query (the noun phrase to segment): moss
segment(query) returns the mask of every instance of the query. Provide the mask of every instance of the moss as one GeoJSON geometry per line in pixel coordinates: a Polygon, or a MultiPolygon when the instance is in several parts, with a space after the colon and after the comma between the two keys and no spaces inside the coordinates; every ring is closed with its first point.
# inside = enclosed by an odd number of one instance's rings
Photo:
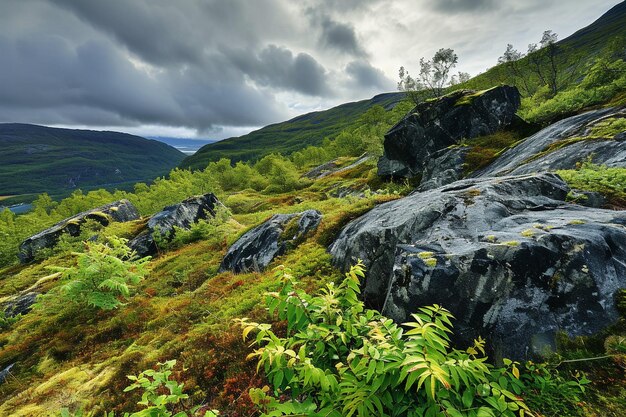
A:
{"type": "Polygon", "coordinates": [[[498,86],[491,88],[463,95],[455,102],[455,106],[471,105],[475,99],[483,95],[489,91],[496,89],[498,86]]]}
{"type": "Polygon", "coordinates": [[[424,252],[420,252],[417,254],[419,258],[424,260],[425,259],[431,258],[434,256],[434,252],[426,251],[422,251],[424,252]]]}
{"type": "Polygon", "coordinates": [[[101,223],[107,225],[110,220],[110,216],[107,214],[100,211],[94,211],[89,213],[86,217],[90,219],[95,220],[101,223]]]}
{"type": "Polygon", "coordinates": [[[585,161],[577,170],[560,170],[556,172],[567,182],[570,187],[580,190],[600,193],[607,198],[610,205],[616,208],[626,207],[626,192],[624,188],[626,181],[626,168],[612,168],[596,165],[585,161]]]}
{"type": "Polygon", "coordinates": [[[427,258],[423,260],[427,267],[433,268],[437,266],[437,260],[438,259],[430,257],[432,258],[427,258]]]}
{"type": "Polygon", "coordinates": [[[523,132],[509,131],[500,131],[491,135],[481,136],[476,138],[463,140],[460,144],[470,147],[465,157],[464,168],[464,173],[467,175],[475,171],[485,167],[495,160],[500,154],[507,150],[516,146],[522,141],[525,136],[523,132]]]}
{"type": "Polygon", "coordinates": [[[501,243],[504,245],[512,247],[516,247],[520,245],[520,242],[515,240],[510,240],[512,241],[508,241],[501,243]]]}
{"type": "Polygon", "coordinates": [[[601,121],[596,123],[591,126],[588,136],[592,137],[603,138],[612,138],[619,133],[626,132],[626,116],[616,116],[614,117],[606,118],[601,121]]]}
{"type": "Polygon", "coordinates": [[[536,231],[532,229],[526,229],[520,233],[521,235],[521,236],[529,238],[534,236],[536,233],[536,231]]]}
{"type": "Polygon", "coordinates": [[[587,223],[583,220],[579,219],[575,219],[568,222],[569,225],[581,225],[587,223]]]}

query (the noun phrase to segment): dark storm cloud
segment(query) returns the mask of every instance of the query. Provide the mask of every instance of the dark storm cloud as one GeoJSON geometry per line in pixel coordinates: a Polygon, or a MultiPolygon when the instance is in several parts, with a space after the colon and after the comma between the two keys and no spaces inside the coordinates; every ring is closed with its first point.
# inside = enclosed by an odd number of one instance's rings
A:
{"type": "Polygon", "coordinates": [[[460,12],[483,11],[483,10],[499,8],[499,3],[495,0],[437,0],[435,1],[428,1],[427,4],[435,10],[449,14],[460,12]]]}
{"type": "Polygon", "coordinates": [[[192,28],[188,23],[184,12],[191,12],[190,16],[198,16],[197,6],[189,2],[185,8],[178,8],[176,2],[163,3],[159,2],[150,3],[142,1],[129,1],[116,0],[98,1],[50,0],[54,3],[65,8],[96,28],[114,36],[116,40],[124,44],[130,50],[136,53],[151,63],[161,64],[175,62],[199,62],[201,58],[198,49],[194,47],[194,41],[195,35],[192,28]]]}
{"type": "MultiPolygon", "coordinates": [[[[246,82],[247,73],[233,66],[231,60],[214,45],[236,40],[254,49],[260,40],[256,34],[261,23],[251,21],[270,14],[270,1],[258,0],[269,7],[256,13],[240,1],[218,2],[120,1],[34,1],[5,0],[0,5],[0,56],[4,57],[0,70],[0,121],[14,121],[49,124],[67,124],[128,126],[146,124],[192,127],[200,131],[209,131],[219,126],[257,126],[288,118],[286,107],[276,101],[273,92],[291,90],[319,96],[328,92],[323,67],[312,57],[302,53],[290,56],[283,63],[284,79],[272,73],[271,51],[262,54],[261,69],[250,68],[250,75],[261,73],[259,80],[265,89],[260,89],[246,82]],[[247,27],[213,36],[223,28],[236,23],[247,27]]],[[[277,21],[266,33],[279,33],[286,25],[277,21]]],[[[274,8],[274,14],[283,21],[287,20],[274,8]]]]}
{"type": "Polygon", "coordinates": [[[0,66],[0,78],[3,86],[0,90],[0,120],[53,124],[70,123],[93,125],[133,125],[147,123],[192,127],[201,130],[211,129],[216,125],[261,125],[283,117],[272,97],[246,85],[243,74],[236,72],[221,73],[220,61],[227,62],[223,57],[214,56],[202,67],[190,67],[173,71],[157,71],[152,77],[136,68],[122,51],[106,39],[92,40],[76,44],[72,40],[46,34],[31,34],[14,39],[0,35],[0,54],[6,64],[0,66]]]}
{"type": "Polygon", "coordinates": [[[322,33],[321,40],[322,44],[340,51],[356,56],[365,56],[366,54],[363,48],[359,44],[354,28],[350,25],[334,21],[328,17],[324,17],[321,21],[322,33]]]}
{"type": "Polygon", "coordinates": [[[310,24],[314,30],[317,29],[320,31],[319,43],[322,48],[329,48],[342,53],[358,57],[363,57],[367,55],[364,48],[360,44],[354,26],[348,23],[340,22],[336,20],[328,14],[326,8],[318,5],[318,7],[311,7],[306,10],[306,14],[309,18],[310,24]]]}
{"type": "Polygon", "coordinates": [[[264,49],[257,55],[248,50],[225,50],[225,54],[229,56],[233,63],[252,80],[257,84],[264,87],[281,87],[299,92],[307,95],[318,96],[325,96],[330,95],[330,89],[326,82],[326,70],[310,55],[303,53],[295,55],[288,49],[274,45],[270,45],[264,49]]]}
{"type": "Polygon", "coordinates": [[[382,71],[374,67],[367,61],[360,60],[350,62],[346,68],[346,72],[351,78],[356,88],[365,88],[374,91],[392,91],[395,87],[395,83],[386,77],[382,71]]]}
{"type": "Polygon", "coordinates": [[[595,0],[587,2],[559,2],[555,0],[500,1],[490,0],[210,0],[0,0],[0,122],[21,122],[91,126],[124,127],[161,126],[208,132],[224,129],[230,131],[285,120],[301,112],[315,110],[394,89],[396,70],[401,64],[414,69],[421,56],[430,55],[440,47],[455,47],[463,66],[457,69],[474,73],[494,63],[508,42],[525,46],[549,28],[566,35],[553,25],[555,13],[572,33],[618,1],[614,0],[595,0]]]}
{"type": "Polygon", "coordinates": [[[320,2],[321,6],[326,10],[335,10],[341,12],[352,12],[356,10],[366,9],[370,7],[375,4],[383,2],[389,0],[321,0],[320,2]]]}
{"type": "Polygon", "coordinates": [[[283,5],[280,0],[255,0],[253,4],[246,0],[211,0],[207,1],[187,0],[178,1],[164,0],[81,0],[49,0],[69,10],[94,27],[113,36],[131,51],[151,63],[165,65],[192,63],[200,64],[205,58],[205,52],[217,45],[226,44],[256,44],[262,40],[261,34],[268,36],[289,32],[293,27],[288,10],[283,5]]]}

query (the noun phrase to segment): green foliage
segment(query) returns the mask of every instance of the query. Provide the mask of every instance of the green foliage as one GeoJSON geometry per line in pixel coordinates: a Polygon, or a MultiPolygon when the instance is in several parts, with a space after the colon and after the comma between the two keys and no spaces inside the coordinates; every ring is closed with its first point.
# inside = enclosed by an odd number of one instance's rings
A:
{"type": "Polygon", "coordinates": [[[119,307],[122,303],[118,298],[127,298],[130,294],[130,285],[136,285],[147,273],[146,267],[149,257],[133,261],[134,253],[126,244],[127,240],[115,237],[108,237],[108,243],[85,242],[86,252],[76,254],[77,258],[76,265],[71,267],[56,267],[51,269],[59,271],[65,283],[61,288],[61,293],[64,300],[98,308],[108,310],[119,307]]]}
{"type": "Polygon", "coordinates": [[[572,375],[571,379],[565,377],[555,368],[547,364],[538,364],[531,362],[527,362],[523,367],[520,376],[520,380],[530,389],[524,390],[524,396],[528,404],[535,410],[541,410],[543,415],[576,416],[581,415],[582,410],[578,410],[572,405],[580,401],[580,395],[585,392],[585,388],[590,382],[583,374],[576,372],[572,375]]]}
{"type": "Polygon", "coordinates": [[[598,77],[594,71],[587,75],[581,84],[560,92],[551,98],[546,98],[545,90],[540,90],[532,97],[526,98],[522,100],[522,106],[519,114],[527,120],[534,122],[544,122],[555,118],[562,117],[587,107],[609,101],[626,89],[626,65],[622,61],[614,63],[621,68],[621,72],[615,74],[615,78],[598,77]],[[590,88],[589,84],[599,83],[601,81],[605,83],[590,88]]]}
{"type": "Polygon", "coordinates": [[[503,152],[519,143],[524,137],[523,132],[513,131],[499,131],[490,135],[482,136],[461,141],[461,145],[470,147],[465,157],[464,168],[465,173],[468,174],[484,167],[488,165],[492,162],[503,152]]]}
{"type": "MultiPolygon", "coordinates": [[[[145,408],[143,410],[124,416],[133,417],[190,417],[196,415],[200,407],[196,406],[189,409],[184,409],[182,402],[190,397],[183,393],[183,384],[171,379],[172,372],[177,360],[170,360],[163,363],[157,363],[158,370],[146,370],[135,376],[130,374],[127,378],[134,382],[123,390],[127,392],[138,389],[142,390],[142,399],[137,403],[145,408]]],[[[203,417],[215,417],[219,415],[218,410],[207,410],[203,417]]]]}
{"type": "Polygon", "coordinates": [[[226,139],[203,147],[197,152],[184,160],[180,167],[195,169],[203,169],[210,163],[226,157],[234,162],[241,161],[257,161],[267,155],[280,153],[286,156],[310,146],[320,146],[326,137],[331,141],[343,130],[351,128],[363,113],[373,106],[378,105],[385,107],[391,107],[404,99],[404,93],[386,93],[367,100],[344,104],[324,111],[314,112],[299,116],[288,121],[267,126],[263,128],[240,137],[226,139]]]}
{"type": "Polygon", "coordinates": [[[12,316],[7,316],[6,312],[4,311],[0,311],[0,331],[5,331],[9,330],[12,326],[14,324],[20,320],[21,316],[22,315],[12,316]]]}
{"type": "MultiPolygon", "coordinates": [[[[529,409],[520,397],[531,386],[539,392],[544,388],[537,381],[550,380],[549,374],[536,378],[520,374],[519,363],[507,361],[504,368],[495,368],[488,364],[484,355],[484,340],[479,339],[466,350],[453,349],[450,344],[452,314],[440,306],[424,307],[412,316],[414,321],[400,327],[374,310],[366,310],[359,298],[359,278],[365,277],[361,263],[351,268],[339,285],[329,283],[316,297],[298,289],[299,283],[285,268],[279,267],[276,273],[283,283],[279,292],[269,293],[266,300],[270,313],[287,322],[287,335],[282,337],[273,332],[271,325],[240,319],[244,339],[252,332],[257,332],[253,343],[259,347],[249,356],[256,359],[274,388],[273,392],[257,389],[251,391],[250,396],[259,406],[264,416],[300,415],[317,416],[475,416],[523,416],[529,409]]],[[[564,398],[571,399],[583,388],[579,383],[573,383],[571,392],[564,392],[564,398]]]]}
{"type": "Polygon", "coordinates": [[[175,228],[174,238],[164,246],[171,248],[181,247],[186,244],[202,240],[210,240],[220,241],[228,230],[226,223],[231,217],[230,211],[224,206],[218,205],[215,211],[215,217],[210,216],[206,219],[202,219],[191,225],[190,229],[175,228]]]}
{"type": "Polygon", "coordinates": [[[285,192],[300,188],[304,185],[294,164],[288,159],[281,155],[271,154],[264,157],[254,165],[254,169],[260,174],[266,178],[269,184],[267,190],[269,192],[285,192]]]}
{"type": "Polygon", "coordinates": [[[611,204],[618,206],[626,206],[626,191],[624,187],[626,183],[626,168],[612,168],[602,165],[598,165],[594,164],[590,161],[585,161],[578,169],[570,170],[561,170],[556,172],[568,183],[570,187],[586,191],[598,192],[604,195],[608,199],[611,204]]]}

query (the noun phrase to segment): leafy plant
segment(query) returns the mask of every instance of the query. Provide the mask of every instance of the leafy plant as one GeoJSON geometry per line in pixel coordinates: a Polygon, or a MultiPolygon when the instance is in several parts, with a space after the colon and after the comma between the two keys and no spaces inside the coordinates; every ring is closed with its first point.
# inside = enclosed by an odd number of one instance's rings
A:
{"type": "Polygon", "coordinates": [[[12,326],[14,324],[21,318],[21,315],[12,316],[8,315],[7,315],[5,311],[0,311],[0,331],[4,331],[9,330],[12,326]]]}
{"type": "MultiPolygon", "coordinates": [[[[183,393],[184,384],[171,379],[170,378],[173,369],[176,364],[176,360],[171,360],[157,364],[158,370],[149,369],[142,372],[138,375],[129,375],[128,377],[133,383],[124,389],[124,393],[138,389],[143,390],[141,401],[137,403],[145,407],[143,410],[131,414],[127,417],[187,417],[194,416],[200,408],[199,406],[192,407],[188,410],[182,410],[175,413],[175,410],[183,408],[182,401],[188,399],[188,395],[183,393]]],[[[203,417],[215,417],[219,415],[218,410],[208,410],[203,417]]]]}
{"type": "Polygon", "coordinates": [[[126,245],[127,239],[112,236],[108,238],[108,243],[85,242],[86,249],[85,253],[74,253],[77,257],[76,265],[71,267],[56,267],[50,268],[61,272],[62,279],[67,281],[61,288],[63,298],[72,301],[106,310],[115,309],[123,303],[119,299],[130,296],[130,286],[138,283],[147,274],[146,265],[150,257],[134,260],[136,254],[126,245]]]}
{"type": "MultiPolygon", "coordinates": [[[[530,414],[530,410],[521,397],[529,388],[528,383],[539,393],[542,389],[531,376],[521,375],[521,364],[507,360],[503,368],[495,368],[487,363],[484,354],[485,341],[479,338],[466,351],[451,348],[452,314],[438,305],[420,308],[418,313],[412,315],[413,321],[401,327],[374,310],[367,310],[359,299],[359,279],[364,276],[364,266],[360,262],[346,274],[345,278],[338,286],[330,282],[316,297],[298,289],[299,282],[282,266],[275,272],[282,284],[281,291],[267,294],[266,300],[270,313],[287,322],[287,333],[284,338],[274,333],[270,324],[252,322],[245,318],[237,320],[242,327],[244,339],[255,331],[254,345],[259,347],[248,357],[258,359],[258,370],[263,369],[273,388],[251,390],[250,395],[264,416],[302,415],[313,416],[378,416],[411,417],[426,416],[477,417],[510,416],[530,414]]],[[[571,386],[573,391],[582,387],[574,381],[571,386]]],[[[566,400],[572,397],[570,391],[563,393],[566,400]]],[[[549,376],[542,375],[542,379],[549,380],[549,376]]]]}
{"type": "MultiPolygon", "coordinates": [[[[149,369],[141,372],[137,375],[130,375],[126,377],[134,383],[125,388],[124,393],[139,389],[143,391],[141,400],[137,403],[144,407],[141,411],[130,413],[124,413],[123,417],[192,417],[197,415],[202,407],[196,406],[186,409],[184,402],[189,396],[183,393],[184,384],[170,378],[177,361],[171,360],[157,363],[158,369],[149,369]]],[[[94,413],[80,409],[72,413],[66,408],[62,408],[59,413],[59,417],[94,417],[94,413]]],[[[203,410],[203,417],[216,417],[220,414],[218,410],[203,410]]],[[[103,417],[116,417],[114,412],[105,412],[103,417]]]]}

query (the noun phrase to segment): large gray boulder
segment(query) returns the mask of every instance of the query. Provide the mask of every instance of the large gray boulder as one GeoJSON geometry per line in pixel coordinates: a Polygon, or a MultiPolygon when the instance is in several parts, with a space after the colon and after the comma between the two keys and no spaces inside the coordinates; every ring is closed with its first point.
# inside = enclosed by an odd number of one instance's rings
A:
{"type": "Polygon", "coordinates": [[[379,161],[378,175],[385,177],[411,177],[421,174],[425,163],[434,152],[459,143],[461,140],[491,134],[520,121],[515,114],[520,104],[520,95],[516,87],[500,86],[489,90],[478,92],[467,90],[458,91],[438,99],[421,103],[386,133],[384,141],[384,154],[379,161]]]}
{"type": "Polygon", "coordinates": [[[476,177],[515,175],[575,168],[577,164],[591,157],[594,163],[606,165],[612,167],[626,167],[626,136],[623,131],[605,138],[591,135],[591,128],[595,125],[611,118],[626,118],[626,108],[607,108],[588,112],[561,120],[543,129],[525,140],[515,147],[506,151],[495,161],[483,169],[474,172],[471,176],[476,177]]]}
{"type": "Polygon", "coordinates": [[[222,262],[220,269],[222,271],[230,270],[237,273],[252,271],[262,271],[274,258],[283,254],[297,244],[310,232],[317,228],[322,218],[321,213],[315,210],[308,210],[300,213],[274,215],[269,220],[247,232],[230,247],[222,262]]]}
{"type": "Polygon", "coordinates": [[[626,212],[586,208],[564,202],[569,189],[559,177],[551,173],[511,177],[462,180],[450,185],[383,204],[347,225],[329,249],[337,265],[346,269],[358,259],[364,260],[368,269],[363,287],[366,304],[403,323],[422,305],[439,304],[452,311],[456,318],[455,329],[457,341],[464,346],[480,335],[488,340],[496,357],[528,358],[554,346],[556,332],[563,331],[572,336],[593,334],[619,318],[612,296],[621,287],[626,287],[626,212]]]}
{"type": "Polygon", "coordinates": [[[465,158],[470,149],[468,146],[457,146],[448,148],[435,152],[430,159],[426,161],[422,175],[419,191],[424,191],[440,187],[454,182],[462,178],[464,173],[464,168],[465,158]]]}
{"type": "Polygon", "coordinates": [[[221,204],[217,198],[212,192],[204,195],[191,197],[179,203],[165,207],[162,211],[154,215],[148,220],[146,228],[135,238],[128,242],[128,246],[132,249],[140,256],[148,256],[155,255],[158,251],[155,239],[156,234],[166,241],[173,239],[175,235],[175,227],[185,229],[189,229],[191,225],[209,216],[214,217],[216,213],[217,206],[221,204]]]}
{"type": "Polygon", "coordinates": [[[61,235],[67,233],[72,236],[76,236],[80,235],[82,225],[88,220],[94,220],[105,226],[112,222],[125,222],[139,219],[139,213],[132,203],[124,199],[90,210],[86,211],[65,219],[51,227],[25,240],[20,244],[18,256],[22,263],[27,263],[33,261],[40,250],[56,246],[61,235]]]}

